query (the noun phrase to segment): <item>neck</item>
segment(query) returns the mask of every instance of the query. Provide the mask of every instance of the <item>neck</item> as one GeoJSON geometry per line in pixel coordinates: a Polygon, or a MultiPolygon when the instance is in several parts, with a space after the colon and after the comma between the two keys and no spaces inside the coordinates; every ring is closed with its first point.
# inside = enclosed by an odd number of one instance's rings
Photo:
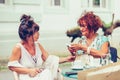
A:
{"type": "Polygon", "coordinates": [[[33,56],[34,54],[35,56],[35,44],[32,42],[28,42],[30,41],[26,42],[23,42],[23,45],[29,53],[30,54],[33,56]]]}
{"type": "Polygon", "coordinates": [[[93,34],[89,34],[89,36],[87,38],[87,45],[89,46],[94,40],[97,35],[97,33],[93,34]]]}
{"type": "Polygon", "coordinates": [[[34,46],[34,42],[28,41],[23,41],[23,44],[29,46],[34,46]]]}
{"type": "Polygon", "coordinates": [[[87,39],[92,39],[96,37],[97,33],[92,32],[88,34],[90,35],[87,36],[87,39]]]}

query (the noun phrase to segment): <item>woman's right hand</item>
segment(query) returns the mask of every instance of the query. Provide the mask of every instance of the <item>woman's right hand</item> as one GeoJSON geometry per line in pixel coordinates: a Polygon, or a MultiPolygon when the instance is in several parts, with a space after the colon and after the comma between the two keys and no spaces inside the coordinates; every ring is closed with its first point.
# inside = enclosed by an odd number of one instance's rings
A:
{"type": "Polygon", "coordinates": [[[76,50],[71,47],[68,47],[68,49],[72,55],[73,56],[77,55],[76,54],[76,50]]]}
{"type": "Polygon", "coordinates": [[[31,69],[30,69],[28,74],[29,74],[30,77],[34,77],[39,73],[43,71],[38,68],[33,68],[31,69]]]}
{"type": "Polygon", "coordinates": [[[71,53],[76,53],[76,51],[81,50],[82,46],[81,44],[71,44],[70,48],[69,46],[68,49],[71,53]]]}

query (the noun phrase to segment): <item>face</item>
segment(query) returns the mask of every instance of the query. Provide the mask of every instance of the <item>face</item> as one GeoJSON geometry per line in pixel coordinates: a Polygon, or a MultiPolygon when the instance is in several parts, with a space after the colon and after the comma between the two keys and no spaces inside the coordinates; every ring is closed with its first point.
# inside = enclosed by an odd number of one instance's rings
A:
{"type": "Polygon", "coordinates": [[[35,32],[33,36],[35,42],[36,41],[39,39],[39,32],[37,32],[39,31],[35,32]]]}
{"type": "Polygon", "coordinates": [[[89,31],[87,27],[85,22],[83,21],[82,25],[80,27],[81,32],[83,36],[88,36],[89,35],[89,31]]]}

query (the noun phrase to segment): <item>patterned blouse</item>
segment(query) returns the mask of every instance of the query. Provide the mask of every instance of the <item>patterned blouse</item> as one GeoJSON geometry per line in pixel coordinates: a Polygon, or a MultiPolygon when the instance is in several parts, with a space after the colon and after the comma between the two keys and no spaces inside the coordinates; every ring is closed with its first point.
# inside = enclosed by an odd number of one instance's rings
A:
{"type": "MultiPolygon", "coordinates": [[[[95,67],[105,65],[109,63],[110,58],[110,54],[108,52],[108,55],[104,58],[100,57],[102,58],[96,58],[91,55],[85,54],[85,52],[81,50],[79,50],[78,49],[77,54],[82,54],[80,58],[80,59],[83,63],[85,67],[86,65],[91,67],[95,67]]],[[[89,47],[99,50],[100,50],[102,45],[104,44],[102,43],[109,42],[108,38],[105,36],[101,35],[97,35],[97,36],[90,45],[89,47]]],[[[82,45],[87,45],[86,38],[85,36],[82,36],[79,41],[79,43],[84,44],[82,45]]]]}

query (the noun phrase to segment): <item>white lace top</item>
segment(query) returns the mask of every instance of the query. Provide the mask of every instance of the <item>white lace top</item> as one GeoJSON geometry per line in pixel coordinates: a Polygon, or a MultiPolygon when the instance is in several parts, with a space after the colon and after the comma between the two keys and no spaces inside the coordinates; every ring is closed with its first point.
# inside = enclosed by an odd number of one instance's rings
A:
{"type": "Polygon", "coordinates": [[[30,67],[28,68],[37,67],[41,67],[43,62],[41,55],[42,55],[41,51],[37,43],[35,43],[35,51],[36,49],[35,53],[36,52],[34,56],[30,55],[29,53],[24,47],[21,43],[16,44],[19,45],[21,48],[21,55],[20,64],[24,66],[25,67],[30,67]]]}

